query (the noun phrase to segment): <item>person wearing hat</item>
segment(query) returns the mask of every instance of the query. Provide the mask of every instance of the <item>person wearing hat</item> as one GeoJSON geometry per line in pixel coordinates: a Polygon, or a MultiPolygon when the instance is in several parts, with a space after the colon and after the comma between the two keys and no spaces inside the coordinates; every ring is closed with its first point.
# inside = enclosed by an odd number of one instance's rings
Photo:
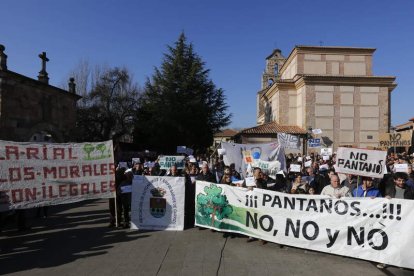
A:
{"type": "Polygon", "coordinates": [[[362,179],[362,185],[360,185],[356,188],[354,189],[352,193],[353,197],[369,197],[373,198],[378,197],[382,197],[382,196],[378,188],[377,188],[373,185],[374,181],[375,180],[371,177],[367,177],[363,176],[362,179]]]}

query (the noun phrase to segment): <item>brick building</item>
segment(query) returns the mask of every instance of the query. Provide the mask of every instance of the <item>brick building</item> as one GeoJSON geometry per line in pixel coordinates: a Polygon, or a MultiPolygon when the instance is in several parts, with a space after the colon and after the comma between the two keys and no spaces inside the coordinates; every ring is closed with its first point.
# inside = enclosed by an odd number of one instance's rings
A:
{"type": "Polygon", "coordinates": [[[48,74],[46,70],[46,63],[48,60],[45,52],[39,55],[42,62],[42,66],[38,76],[38,80],[33,79],[8,70],[7,65],[7,56],[4,52],[6,48],[0,44],[0,140],[18,141],[59,142],[65,142],[73,140],[72,134],[75,127],[76,119],[76,103],[81,97],[76,94],[74,80],[70,80],[68,91],[49,85],[49,81],[48,74]]]}
{"type": "Polygon", "coordinates": [[[257,125],[273,122],[277,122],[280,126],[296,126],[302,129],[320,129],[324,132],[316,137],[322,138],[324,146],[332,146],[336,148],[342,145],[350,145],[364,148],[378,145],[379,134],[389,132],[390,124],[390,94],[396,86],[394,76],[373,76],[372,57],[375,49],[371,48],[296,46],[285,60],[280,51],[276,49],[266,60],[266,67],[262,80],[262,87],[257,96],[257,125]]]}

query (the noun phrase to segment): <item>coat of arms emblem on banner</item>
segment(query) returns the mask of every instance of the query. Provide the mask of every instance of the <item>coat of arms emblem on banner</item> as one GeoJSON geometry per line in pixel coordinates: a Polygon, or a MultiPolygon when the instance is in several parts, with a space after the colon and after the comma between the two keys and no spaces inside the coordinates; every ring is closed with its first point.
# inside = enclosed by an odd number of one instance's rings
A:
{"type": "Polygon", "coordinates": [[[156,218],[160,218],[164,216],[166,212],[166,208],[167,204],[166,200],[164,197],[166,193],[166,190],[162,188],[158,187],[158,188],[151,189],[151,193],[153,197],[150,198],[150,212],[152,216],[156,218]]]}

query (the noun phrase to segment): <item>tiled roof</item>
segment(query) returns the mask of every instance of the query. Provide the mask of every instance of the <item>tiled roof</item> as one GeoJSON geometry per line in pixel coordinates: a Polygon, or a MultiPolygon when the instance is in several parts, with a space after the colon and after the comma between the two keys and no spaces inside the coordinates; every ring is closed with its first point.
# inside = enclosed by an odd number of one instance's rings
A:
{"type": "Polygon", "coordinates": [[[231,137],[237,134],[238,132],[232,129],[224,129],[224,130],[215,134],[214,133],[214,137],[231,137]]]}
{"type": "Polygon", "coordinates": [[[240,134],[273,134],[280,133],[299,134],[305,134],[308,132],[307,131],[297,126],[287,126],[281,125],[276,122],[271,122],[269,123],[265,123],[265,124],[250,128],[245,129],[240,132],[240,134]]]}
{"type": "Polygon", "coordinates": [[[413,125],[414,121],[414,117],[410,119],[409,118],[408,122],[395,126],[396,129],[399,130],[406,128],[411,128],[413,125]]]}

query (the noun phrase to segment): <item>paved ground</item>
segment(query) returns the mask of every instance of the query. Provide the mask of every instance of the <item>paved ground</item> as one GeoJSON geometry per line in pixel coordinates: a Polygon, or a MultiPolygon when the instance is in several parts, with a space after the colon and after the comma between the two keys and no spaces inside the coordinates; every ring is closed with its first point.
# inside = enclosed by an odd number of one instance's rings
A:
{"type": "Polygon", "coordinates": [[[32,229],[25,232],[18,232],[10,225],[0,233],[0,274],[15,275],[78,275],[239,275],[365,275],[414,275],[414,271],[391,267],[381,271],[371,262],[288,247],[281,248],[275,244],[263,245],[259,242],[246,243],[246,237],[223,237],[223,233],[195,228],[181,232],[164,231],[148,232],[108,228],[107,202],[103,200],[86,202],[52,207],[49,212],[50,216],[46,219],[36,219],[32,210],[28,215],[32,229]]]}

